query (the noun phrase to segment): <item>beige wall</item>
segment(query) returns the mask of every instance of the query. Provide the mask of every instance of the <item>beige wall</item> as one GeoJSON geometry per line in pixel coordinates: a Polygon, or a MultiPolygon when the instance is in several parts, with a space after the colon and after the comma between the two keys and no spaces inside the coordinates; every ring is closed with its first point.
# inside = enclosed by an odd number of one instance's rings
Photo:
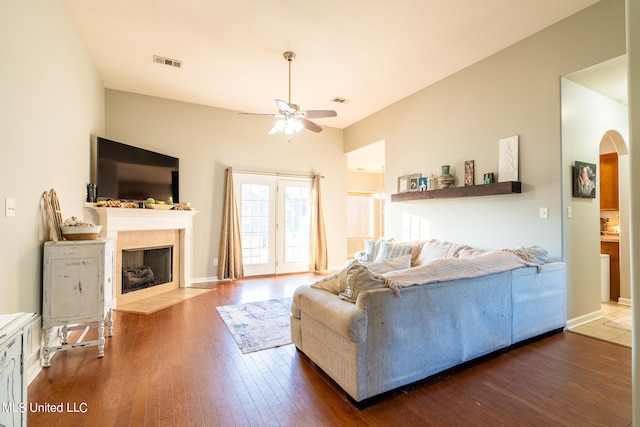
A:
{"type": "Polygon", "coordinates": [[[285,173],[307,174],[318,173],[325,176],[321,184],[327,232],[329,267],[342,266],[346,257],[346,245],[344,237],[346,232],[346,157],[343,153],[342,131],[328,127],[318,134],[306,131],[296,134],[290,142],[284,134],[266,135],[272,124],[273,118],[240,115],[232,111],[111,90],[106,90],[106,138],[171,155],[180,158],[180,202],[189,202],[198,213],[194,218],[193,276],[196,281],[215,277],[217,273],[212,260],[218,257],[220,222],[225,168],[285,173]]]}
{"type": "MultiPolygon", "coordinates": [[[[461,242],[484,248],[497,248],[539,245],[548,249],[553,260],[563,259],[562,200],[564,196],[562,180],[560,89],[560,77],[567,74],[625,53],[624,1],[617,0],[601,2],[462,71],[416,93],[345,129],[345,151],[350,151],[382,139],[386,140],[386,188],[392,188],[398,176],[413,173],[438,173],[442,164],[454,165],[459,181],[465,160],[475,160],[477,181],[485,172],[498,172],[498,139],[516,135],[520,136],[520,179],[523,185],[523,194],[516,195],[389,204],[387,220],[387,237],[401,237],[407,217],[422,225],[427,236],[461,242]],[[549,209],[549,219],[539,219],[539,210],[542,206],[549,209]]],[[[568,319],[591,311],[592,306],[579,299],[569,299],[568,319]]],[[[580,286],[569,277],[570,290],[580,286]]]]}
{"type": "Polygon", "coordinates": [[[0,83],[0,144],[3,152],[0,158],[0,201],[3,211],[0,215],[0,234],[4,243],[0,246],[0,313],[23,311],[40,312],[42,244],[47,238],[42,225],[41,197],[44,191],[55,188],[60,199],[63,217],[81,216],[86,184],[89,180],[90,135],[104,131],[104,91],[94,66],[83,44],[80,40],[64,2],[57,0],[38,1],[28,0],[8,0],[0,2],[0,56],[3,62],[0,83]],[[4,214],[4,198],[15,198],[17,216],[8,218],[4,214]]]}
{"type": "MultiPolygon", "coordinates": [[[[572,218],[563,215],[564,226],[565,254],[568,265],[568,274],[574,285],[570,289],[569,296],[576,306],[582,307],[583,311],[574,317],[600,313],[600,200],[599,187],[595,199],[572,198],[572,167],[577,160],[599,165],[600,142],[607,131],[614,130],[622,136],[623,144],[628,140],[628,111],[626,106],[596,93],[566,79],[562,79],[562,133],[563,213],[571,206],[572,218]]],[[[630,288],[629,283],[628,208],[620,210],[621,228],[621,297],[630,299],[630,288]]],[[[620,178],[621,207],[626,206],[628,198],[628,166],[627,156],[622,156],[619,166],[620,178]]]]}

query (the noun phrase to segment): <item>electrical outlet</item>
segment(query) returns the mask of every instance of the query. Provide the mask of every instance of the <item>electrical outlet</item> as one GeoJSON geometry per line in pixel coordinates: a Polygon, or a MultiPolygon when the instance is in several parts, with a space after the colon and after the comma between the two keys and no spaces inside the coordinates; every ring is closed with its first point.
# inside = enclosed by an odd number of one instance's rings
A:
{"type": "Polygon", "coordinates": [[[16,200],[11,198],[5,198],[5,216],[8,217],[15,217],[16,215],[16,200]]]}
{"type": "Polygon", "coordinates": [[[213,261],[213,265],[216,266],[218,265],[218,258],[214,258],[213,261]]]}

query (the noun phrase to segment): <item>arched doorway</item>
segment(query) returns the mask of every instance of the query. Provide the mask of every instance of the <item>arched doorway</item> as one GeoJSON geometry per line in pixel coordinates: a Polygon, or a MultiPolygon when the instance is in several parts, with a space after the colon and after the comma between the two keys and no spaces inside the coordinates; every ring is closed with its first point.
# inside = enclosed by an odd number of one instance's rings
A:
{"type": "Polygon", "coordinates": [[[628,147],[621,134],[614,130],[608,130],[600,140],[600,213],[602,249],[601,253],[610,255],[611,300],[622,304],[631,305],[630,258],[629,232],[630,234],[629,187],[630,183],[629,170],[628,147]]]}

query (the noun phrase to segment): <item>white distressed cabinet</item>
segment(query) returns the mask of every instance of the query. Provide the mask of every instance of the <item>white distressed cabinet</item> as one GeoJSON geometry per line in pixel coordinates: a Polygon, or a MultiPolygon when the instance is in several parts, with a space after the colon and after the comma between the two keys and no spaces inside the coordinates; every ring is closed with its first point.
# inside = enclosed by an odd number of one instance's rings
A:
{"type": "Polygon", "coordinates": [[[25,364],[29,322],[35,317],[35,313],[14,313],[0,315],[0,426],[26,426],[28,409],[27,392],[27,377],[25,364]]]}
{"type": "Polygon", "coordinates": [[[114,295],[114,243],[111,238],[86,241],[68,241],[46,242],[44,246],[42,326],[45,334],[44,345],[42,352],[42,363],[44,367],[50,366],[50,360],[53,353],[60,350],[68,350],[81,347],[98,346],[98,357],[104,357],[104,327],[108,327],[108,337],[113,335],[112,307],[114,295]],[[68,332],[74,330],[84,330],[77,343],[68,343],[68,332]],[[82,341],[89,328],[98,328],[98,340],[82,341]],[[61,343],[57,345],[52,344],[54,328],[60,326],[61,343]]]}

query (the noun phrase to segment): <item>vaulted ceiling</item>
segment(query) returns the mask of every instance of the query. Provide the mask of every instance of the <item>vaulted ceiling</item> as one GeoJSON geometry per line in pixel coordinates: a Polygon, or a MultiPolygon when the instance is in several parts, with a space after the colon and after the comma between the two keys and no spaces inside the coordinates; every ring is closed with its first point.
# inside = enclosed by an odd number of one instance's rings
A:
{"type": "Polygon", "coordinates": [[[246,112],[276,113],[275,98],[288,100],[288,69],[282,53],[289,50],[298,54],[292,65],[292,101],[307,109],[334,109],[338,117],[316,120],[321,125],[343,128],[576,12],[597,2],[593,0],[357,0],[232,0],[66,0],[73,18],[96,65],[104,86],[108,88],[246,112]],[[178,61],[180,68],[154,62],[154,55],[178,61]],[[349,100],[344,103],[331,102],[335,97],[349,100]]]}

